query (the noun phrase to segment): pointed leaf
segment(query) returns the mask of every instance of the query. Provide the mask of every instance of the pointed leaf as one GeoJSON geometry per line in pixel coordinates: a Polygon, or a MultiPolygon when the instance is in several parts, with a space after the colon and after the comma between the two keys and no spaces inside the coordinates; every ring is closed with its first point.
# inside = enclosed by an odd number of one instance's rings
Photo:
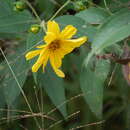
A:
{"type": "MultiPolygon", "coordinates": [[[[52,102],[53,102],[56,107],[63,103],[63,101],[64,103],[66,99],[65,95],[65,91],[63,83],[65,83],[62,81],[64,80],[58,77],[57,76],[53,71],[52,73],[52,70],[49,65],[46,69],[48,71],[44,73],[39,72],[38,76],[38,80],[39,86],[43,87],[50,98],[52,102]]],[[[66,104],[61,105],[63,106],[58,107],[59,110],[65,118],[67,115],[66,104]]]]}
{"type": "Polygon", "coordinates": [[[92,112],[100,119],[102,118],[102,114],[103,98],[103,92],[104,82],[106,79],[109,71],[109,67],[110,67],[109,61],[103,60],[98,60],[95,65],[95,68],[92,60],[91,62],[90,62],[87,67],[87,69],[85,65],[84,64],[80,77],[80,83],[82,91],[84,94],[85,99],[89,106],[92,112]]]}
{"type": "Polygon", "coordinates": [[[104,23],[99,29],[96,34],[92,43],[92,50],[88,55],[87,59],[86,59],[85,64],[86,66],[89,62],[89,61],[94,54],[94,53],[98,54],[99,53],[104,49],[109,46],[118,42],[126,38],[130,35],[130,10],[128,9],[123,9],[121,10],[108,18],[104,23]]]}
{"type": "Polygon", "coordinates": [[[122,10],[113,15],[109,17],[106,21],[101,27],[97,33],[92,44],[92,48],[95,53],[99,53],[101,51],[105,48],[113,44],[122,40],[130,35],[130,10],[126,9],[122,9],[122,10]]]}
{"type": "Polygon", "coordinates": [[[110,15],[106,12],[108,11],[105,11],[105,10],[93,7],[90,8],[85,10],[84,10],[76,14],[76,16],[81,18],[85,20],[87,23],[94,24],[99,24],[103,23],[103,21],[110,15]]]}
{"type": "Polygon", "coordinates": [[[13,6],[13,4],[14,0],[12,1],[8,0],[4,1],[6,0],[0,0],[0,32],[3,33],[13,33],[22,32],[28,30],[30,26],[30,24],[35,22],[34,19],[30,13],[26,10],[22,12],[17,12],[13,11],[14,4],[13,6]]]}
{"type": "Polygon", "coordinates": [[[9,59],[10,65],[17,79],[17,82],[16,80],[13,76],[6,62],[5,63],[4,67],[5,67],[4,69],[6,73],[2,83],[4,95],[7,103],[9,106],[12,105],[12,104],[20,93],[21,92],[19,87],[17,83],[18,81],[21,88],[22,88],[26,79],[27,74],[28,70],[27,62],[25,60],[24,55],[20,55],[25,51],[25,44],[21,43],[23,44],[21,45],[17,48],[15,53],[14,55],[10,57],[8,54],[7,57],[8,61],[9,59]],[[18,57],[19,56],[21,57],[18,57]]]}

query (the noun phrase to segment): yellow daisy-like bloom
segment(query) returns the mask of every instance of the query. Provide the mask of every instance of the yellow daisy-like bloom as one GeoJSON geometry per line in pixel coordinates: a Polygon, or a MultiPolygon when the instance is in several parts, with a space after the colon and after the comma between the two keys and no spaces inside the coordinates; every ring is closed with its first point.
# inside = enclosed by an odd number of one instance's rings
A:
{"type": "Polygon", "coordinates": [[[32,72],[37,72],[40,67],[43,66],[43,71],[49,59],[51,64],[54,71],[59,77],[65,77],[65,74],[58,68],[60,68],[62,64],[62,60],[65,55],[73,51],[73,49],[80,46],[87,41],[87,37],[81,37],[77,39],[71,39],[73,35],[77,32],[77,29],[71,25],[66,26],[61,32],[59,26],[55,21],[49,21],[47,24],[47,28],[46,37],[45,35],[44,40],[46,44],[37,46],[37,50],[31,51],[26,54],[26,59],[29,60],[33,58],[38,55],[40,55],[39,56],[36,62],[33,66],[32,68],[32,72]]]}

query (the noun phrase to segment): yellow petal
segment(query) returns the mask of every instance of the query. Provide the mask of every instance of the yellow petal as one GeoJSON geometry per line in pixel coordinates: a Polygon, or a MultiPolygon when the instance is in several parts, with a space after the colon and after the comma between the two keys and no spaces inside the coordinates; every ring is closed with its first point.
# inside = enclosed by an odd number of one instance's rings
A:
{"type": "Polygon", "coordinates": [[[72,50],[80,46],[87,41],[87,37],[81,37],[81,38],[70,40],[62,40],[60,44],[61,48],[61,51],[65,54],[70,53],[72,51],[74,51],[72,50]]]}
{"type": "Polygon", "coordinates": [[[47,49],[43,49],[45,50],[41,50],[43,51],[41,52],[39,57],[35,64],[34,64],[32,68],[32,72],[37,72],[41,65],[44,64],[44,63],[46,60],[48,52],[47,49]]]}
{"type": "Polygon", "coordinates": [[[44,45],[39,45],[35,47],[37,48],[44,48],[48,45],[42,44],[44,45]]]}
{"type": "Polygon", "coordinates": [[[74,26],[70,25],[69,25],[64,28],[66,29],[63,29],[60,35],[61,38],[64,39],[68,39],[72,38],[72,36],[76,34],[77,30],[74,26]]]}
{"type": "Polygon", "coordinates": [[[27,61],[28,60],[29,60],[40,54],[41,50],[33,50],[35,51],[32,51],[28,52],[25,56],[27,61]]]}
{"type": "Polygon", "coordinates": [[[45,59],[44,58],[43,67],[43,73],[45,68],[45,67],[47,64],[50,54],[49,52],[48,52],[45,59]]]}
{"type": "Polygon", "coordinates": [[[60,29],[58,23],[57,23],[54,21],[48,21],[47,26],[47,32],[51,32],[55,34],[57,37],[59,35],[60,31],[60,29]]]}
{"type": "Polygon", "coordinates": [[[56,68],[57,68],[61,67],[62,63],[62,60],[59,53],[57,52],[59,51],[54,51],[53,53],[52,51],[50,55],[53,56],[54,63],[56,68]]]}
{"type": "Polygon", "coordinates": [[[57,51],[58,55],[61,59],[64,58],[64,54],[62,50],[60,49],[55,50],[57,51]]]}
{"type": "Polygon", "coordinates": [[[67,46],[74,47],[75,48],[80,46],[86,42],[87,41],[87,37],[83,36],[85,37],[83,37],[76,39],[68,40],[64,40],[64,45],[67,46]]]}
{"type": "Polygon", "coordinates": [[[56,64],[58,63],[56,63],[54,55],[50,55],[50,62],[52,66],[53,69],[58,76],[64,78],[65,76],[65,75],[61,70],[56,67],[56,64]]]}
{"type": "Polygon", "coordinates": [[[47,32],[46,36],[44,37],[44,41],[48,44],[49,44],[57,38],[55,34],[51,32],[47,32]]]}
{"type": "Polygon", "coordinates": [[[65,76],[65,75],[60,69],[56,69],[55,72],[59,77],[64,78],[65,76]]]}

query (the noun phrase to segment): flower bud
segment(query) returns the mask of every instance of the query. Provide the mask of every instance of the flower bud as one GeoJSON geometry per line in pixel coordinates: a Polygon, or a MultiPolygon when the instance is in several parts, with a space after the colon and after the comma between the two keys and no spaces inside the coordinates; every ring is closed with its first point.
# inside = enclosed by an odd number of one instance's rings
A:
{"type": "Polygon", "coordinates": [[[21,1],[18,1],[14,3],[14,10],[17,11],[23,11],[24,10],[26,6],[25,3],[21,1]]]}
{"type": "Polygon", "coordinates": [[[35,34],[37,34],[38,33],[40,29],[40,25],[36,24],[35,24],[31,26],[30,31],[31,32],[35,34]]]}
{"type": "Polygon", "coordinates": [[[76,3],[75,1],[74,8],[78,11],[80,11],[86,9],[86,7],[82,1],[77,1],[76,3]]]}

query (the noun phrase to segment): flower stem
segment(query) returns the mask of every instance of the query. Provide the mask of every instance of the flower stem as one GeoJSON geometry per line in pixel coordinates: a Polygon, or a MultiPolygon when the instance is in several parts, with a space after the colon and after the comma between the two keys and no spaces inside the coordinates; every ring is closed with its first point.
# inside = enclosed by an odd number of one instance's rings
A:
{"type": "Polygon", "coordinates": [[[112,11],[111,13],[108,7],[107,6],[107,10],[104,8],[88,0],[86,0],[86,2],[92,5],[98,7],[96,8],[103,9],[105,11],[106,11],[111,15],[112,15],[112,11]]]}
{"type": "Polygon", "coordinates": [[[69,4],[71,0],[67,0],[56,12],[49,20],[50,21],[54,19],[63,8],[69,4]]]}
{"type": "Polygon", "coordinates": [[[112,14],[110,10],[107,5],[106,0],[104,0],[104,3],[105,7],[109,14],[112,14]]]}
{"type": "Polygon", "coordinates": [[[41,23],[41,24],[43,28],[44,32],[46,32],[46,29],[44,20],[41,20],[41,19],[34,8],[30,3],[30,2],[27,1],[29,0],[23,0],[28,6],[32,11],[39,23],[41,23]]]}
{"type": "Polygon", "coordinates": [[[35,16],[40,23],[41,21],[41,20],[39,16],[36,11],[30,3],[30,2],[27,1],[29,0],[23,0],[28,6],[32,11],[35,16]]]}
{"type": "Polygon", "coordinates": [[[43,29],[46,34],[46,28],[44,19],[43,21],[42,19],[41,26],[43,29]]]}

